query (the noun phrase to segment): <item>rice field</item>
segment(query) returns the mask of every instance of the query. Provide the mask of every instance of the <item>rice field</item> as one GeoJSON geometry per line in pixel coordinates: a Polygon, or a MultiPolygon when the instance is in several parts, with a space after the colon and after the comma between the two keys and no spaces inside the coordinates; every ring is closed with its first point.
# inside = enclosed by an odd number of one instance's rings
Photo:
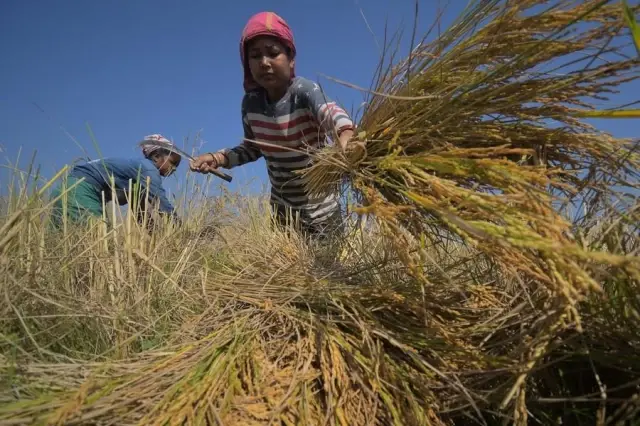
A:
{"type": "Polygon", "coordinates": [[[321,247],[272,225],[265,198],[229,193],[209,199],[206,187],[189,187],[184,227],[165,222],[151,234],[133,216],[111,209],[109,222],[98,221],[57,231],[49,227],[50,190],[67,172],[44,178],[34,168],[16,172],[0,216],[0,244],[0,425],[35,424],[406,425],[583,424],[634,425],[640,417],[640,225],[638,140],[619,139],[590,125],[588,117],[637,119],[638,110],[600,106],[639,76],[640,64],[634,42],[636,8],[617,1],[476,0],[436,41],[421,40],[408,57],[398,60],[389,40],[357,127],[361,148],[343,153],[331,148],[321,151],[307,176],[310,190],[319,193],[331,190],[347,191],[350,213],[347,238],[321,247]]]}

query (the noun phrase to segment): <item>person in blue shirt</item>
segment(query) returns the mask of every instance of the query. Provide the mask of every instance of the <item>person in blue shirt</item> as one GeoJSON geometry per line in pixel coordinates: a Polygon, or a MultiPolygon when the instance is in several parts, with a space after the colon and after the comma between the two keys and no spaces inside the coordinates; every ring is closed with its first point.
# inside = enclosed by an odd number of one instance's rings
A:
{"type": "MultiPolygon", "coordinates": [[[[103,193],[105,203],[112,201],[124,206],[130,201],[132,196],[129,192],[129,181],[132,180],[132,189],[139,185],[140,203],[141,208],[145,208],[144,196],[148,190],[149,200],[157,204],[158,211],[172,216],[177,219],[174,211],[174,207],[167,197],[162,184],[162,177],[167,177],[174,173],[181,161],[181,156],[169,148],[160,147],[147,143],[151,141],[159,141],[171,147],[171,143],[160,134],[147,135],[141,143],[144,159],[112,158],[99,159],[76,165],[71,169],[65,185],[60,185],[54,190],[53,197],[59,197],[64,191],[64,187],[69,188],[75,184],[75,186],[67,192],[66,197],[60,197],[54,204],[53,222],[55,227],[61,227],[63,211],[63,203],[66,203],[66,216],[69,222],[84,222],[87,218],[94,217],[101,218],[103,214],[103,193]],[[111,186],[111,177],[113,177],[115,192],[111,186]],[[149,178],[149,186],[147,189],[147,178],[149,178]],[[112,200],[114,192],[117,199],[112,200]]],[[[141,217],[140,210],[138,213],[138,221],[141,217]]]]}

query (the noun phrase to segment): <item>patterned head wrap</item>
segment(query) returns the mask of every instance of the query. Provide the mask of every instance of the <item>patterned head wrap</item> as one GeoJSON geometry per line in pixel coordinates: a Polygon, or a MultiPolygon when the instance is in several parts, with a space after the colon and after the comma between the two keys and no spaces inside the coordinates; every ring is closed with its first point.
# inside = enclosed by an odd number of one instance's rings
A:
{"type": "MultiPolygon", "coordinates": [[[[292,31],[284,19],[272,12],[261,12],[252,16],[244,27],[240,42],[240,53],[244,71],[244,88],[246,92],[255,89],[259,87],[253,78],[250,71],[247,60],[246,45],[248,41],[258,36],[266,35],[277,37],[286,46],[290,49],[293,58],[296,54],[296,50],[292,31]]],[[[295,70],[292,70],[291,78],[295,77],[295,70]]]]}
{"type": "Polygon", "coordinates": [[[141,145],[143,155],[148,159],[151,158],[152,154],[160,150],[164,150],[169,152],[174,153],[181,157],[177,151],[173,149],[174,144],[160,134],[152,134],[144,137],[143,141],[140,142],[140,147],[141,145]]]}

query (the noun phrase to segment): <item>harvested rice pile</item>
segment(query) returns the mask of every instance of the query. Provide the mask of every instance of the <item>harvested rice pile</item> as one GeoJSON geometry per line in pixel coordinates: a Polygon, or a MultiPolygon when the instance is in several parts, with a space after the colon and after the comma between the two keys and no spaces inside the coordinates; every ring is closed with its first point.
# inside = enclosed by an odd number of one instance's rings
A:
{"type": "Polygon", "coordinates": [[[17,194],[0,233],[0,282],[5,300],[0,310],[0,424],[325,424],[358,425],[529,424],[619,422],[639,416],[640,277],[637,187],[640,162],[636,141],[618,140],[581,121],[591,104],[638,76],[638,65],[620,3],[603,1],[521,2],[475,1],[437,42],[420,44],[404,62],[388,68],[384,61],[358,129],[367,149],[365,157],[328,150],[319,154],[318,166],[309,172],[310,186],[320,193],[349,181],[359,202],[354,211],[368,214],[371,222],[354,230],[340,247],[342,268],[323,261],[321,249],[272,229],[261,205],[227,196],[215,207],[221,211],[241,210],[246,214],[221,219],[214,237],[199,235],[207,213],[193,211],[193,230],[166,229],[151,239],[127,217],[112,228],[69,229],[64,236],[52,234],[39,214],[48,209],[39,196],[17,194]]]}

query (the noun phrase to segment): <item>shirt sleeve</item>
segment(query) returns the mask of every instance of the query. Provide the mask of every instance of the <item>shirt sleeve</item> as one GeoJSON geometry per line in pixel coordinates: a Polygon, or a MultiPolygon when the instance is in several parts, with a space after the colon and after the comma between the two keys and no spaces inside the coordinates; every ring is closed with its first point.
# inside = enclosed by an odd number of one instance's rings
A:
{"type": "MultiPolygon", "coordinates": [[[[263,156],[258,146],[248,141],[244,141],[239,145],[230,149],[225,149],[220,152],[225,154],[228,160],[228,168],[232,168],[256,161],[263,156]]],[[[246,96],[243,100],[241,112],[244,137],[246,139],[255,140],[255,135],[254,135],[248,120],[246,110],[246,103],[248,99],[246,96]]]]}
{"type": "Polygon", "coordinates": [[[326,96],[318,84],[306,79],[301,79],[297,86],[298,94],[307,102],[307,106],[310,110],[317,121],[318,125],[331,135],[335,131],[338,136],[345,130],[354,130],[354,124],[346,111],[335,102],[326,96]]]}

